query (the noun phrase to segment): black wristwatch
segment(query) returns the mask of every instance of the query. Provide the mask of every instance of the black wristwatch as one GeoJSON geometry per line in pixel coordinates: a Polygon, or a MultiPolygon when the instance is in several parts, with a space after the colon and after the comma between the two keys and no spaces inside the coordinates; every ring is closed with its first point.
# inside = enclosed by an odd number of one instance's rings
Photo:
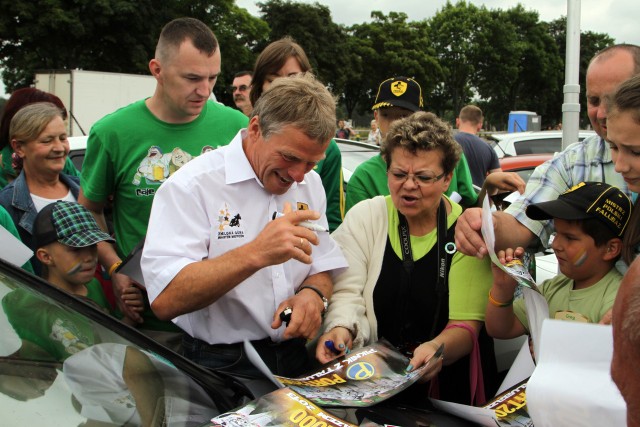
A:
{"type": "Polygon", "coordinates": [[[297,294],[304,289],[309,289],[313,291],[318,294],[318,296],[322,299],[323,305],[323,309],[322,313],[323,315],[327,312],[328,308],[328,300],[323,294],[320,290],[313,286],[309,285],[304,285],[297,289],[296,294],[297,294]]]}

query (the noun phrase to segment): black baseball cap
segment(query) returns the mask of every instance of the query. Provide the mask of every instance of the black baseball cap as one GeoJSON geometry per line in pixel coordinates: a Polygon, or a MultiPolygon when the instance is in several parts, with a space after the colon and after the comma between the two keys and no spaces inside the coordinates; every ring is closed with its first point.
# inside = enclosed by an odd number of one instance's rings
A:
{"type": "Polygon", "coordinates": [[[380,84],[372,110],[387,107],[399,107],[404,108],[413,112],[423,109],[423,101],[421,88],[419,84],[412,78],[397,76],[387,79],[380,84]]]}
{"type": "Polygon", "coordinates": [[[618,237],[622,236],[631,216],[632,203],[628,196],[616,187],[600,182],[581,182],[559,196],[556,200],[532,204],[527,207],[526,214],[529,218],[536,220],[544,220],[556,218],[566,220],[582,220],[592,218],[598,219],[604,224],[618,237]]]}

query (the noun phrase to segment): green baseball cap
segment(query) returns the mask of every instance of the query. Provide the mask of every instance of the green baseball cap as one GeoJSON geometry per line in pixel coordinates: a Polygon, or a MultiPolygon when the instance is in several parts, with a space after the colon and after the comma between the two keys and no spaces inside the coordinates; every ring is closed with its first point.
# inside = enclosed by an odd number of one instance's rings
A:
{"type": "Polygon", "coordinates": [[[101,230],[91,213],[83,206],[75,202],[57,201],[44,207],[37,215],[34,222],[33,233],[35,248],[39,248],[56,241],[65,245],[78,248],[94,245],[102,241],[116,242],[111,236],[101,230]]]}

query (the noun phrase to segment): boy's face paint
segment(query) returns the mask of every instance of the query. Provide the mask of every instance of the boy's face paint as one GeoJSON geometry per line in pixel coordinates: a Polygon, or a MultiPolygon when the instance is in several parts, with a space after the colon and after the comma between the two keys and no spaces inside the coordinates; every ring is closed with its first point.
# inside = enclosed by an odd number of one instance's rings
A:
{"type": "Polygon", "coordinates": [[[575,281],[583,281],[592,276],[597,264],[601,261],[603,253],[606,249],[605,247],[597,247],[592,237],[585,233],[580,226],[576,223],[555,218],[554,222],[556,233],[552,246],[557,259],[559,268],[561,273],[575,281]]]}
{"type": "Polygon", "coordinates": [[[587,259],[588,257],[588,253],[587,251],[583,249],[582,251],[577,254],[573,262],[574,266],[578,267],[582,266],[587,259]]]}
{"type": "Polygon", "coordinates": [[[83,265],[83,263],[82,262],[78,262],[78,263],[70,268],[66,273],[67,275],[71,275],[75,274],[81,270],[83,265]]]}
{"type": "Polygon", "coordinates": [[[50,245],[49,252],[53,260],[53,265],[49,267],[50,271],[53,269],[57,269],[57,275],[70,284],[77,285],[83,285],[89,282],[94,276],[97,263],[97,245],[81,248],[70,247],[56,242],[50,245]]]}

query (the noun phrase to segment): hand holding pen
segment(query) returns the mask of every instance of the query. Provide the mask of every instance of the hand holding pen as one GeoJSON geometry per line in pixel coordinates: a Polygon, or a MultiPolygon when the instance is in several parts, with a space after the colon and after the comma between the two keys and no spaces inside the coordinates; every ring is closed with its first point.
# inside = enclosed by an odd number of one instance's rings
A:
{"type": "Polygon", "coordinates": [[[326,340],[324,343],[325,347],[330,350],[333,354],[339,355],[343,353],[348,354],[350,353],[350,349],[343,344],[341,343],[340,343],[337,348],[335,344],[332,340],[326,340]]]}
{"type": "Polygon", "coordinates": [[[263,229],[255,239],[249,243],[248,252],[253,259],[252,264],[262,267],[281,264],[292,259],[307,264],[311,264],[313,246],[318,245],[320,241],[317,233],[303,227],[298,226],[298,223],[317,220],[321,216],[319,212],[311,210],[292,210],[290,203],[285,203],[282,211],[284,215],[271,221],[273,211],[269,211],[269,220],[263,229]]]}
{"type": "Polygon", "coordinates": [[[351,332],[347,329],[343,327],[335,327],[319,338],[316,349],[316,357],[320,363],[327,363],[340,355],[349,354],[353,345],[351,332]]]}

